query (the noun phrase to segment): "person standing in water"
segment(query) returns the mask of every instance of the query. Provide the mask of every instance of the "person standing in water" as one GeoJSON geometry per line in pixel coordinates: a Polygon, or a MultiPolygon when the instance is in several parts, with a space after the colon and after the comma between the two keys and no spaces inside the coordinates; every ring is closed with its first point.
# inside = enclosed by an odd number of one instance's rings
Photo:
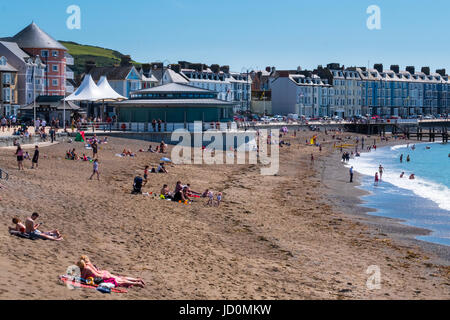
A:
{"type": "Polygon", "coordinates": [[[353,173],[354,175],[353,170],[353,166],[352,166],[349,171],[350,177],[350,183],[354,182],[353,181],[353,173]]]}
{"type": "Polygon", "coordinates": [[[378,186],[379,179],[378,176],[378,172],[376,172],[375,175],[374,185],[377,186],[378,186]]]}
{"type": "Polygon", "coordinates": [[[379,174],[380,182],[382,179],[382,175],[384,171],[384,169],[380,163],[379,168],[379,174]]]}
{"type": "Polygon", "coordinates": [[[403,154],[401,154],[400,157],[400,163],[404,162],[403,161],[403,154]]]}
{"type": "Polygon", "coordinates": [[[410,156],[408,153],[406,161],[409,162],[410,162],[410,156]]]}

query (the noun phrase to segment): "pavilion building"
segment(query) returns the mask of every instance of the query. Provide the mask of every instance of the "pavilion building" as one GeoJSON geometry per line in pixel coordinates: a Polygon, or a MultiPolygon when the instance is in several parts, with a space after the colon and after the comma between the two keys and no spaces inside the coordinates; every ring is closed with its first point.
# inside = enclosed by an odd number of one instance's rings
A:
{"type": "Polygon", "coordinates": [[[227,123],[233,120],[233,111],[234,103],[218,99],[218,92],[194,87],[192,86],[173,82],[168,84],[141,90],[131,93],[131,99],[125,101],[112,103],[115,107],[119,123],[150,123],[154,120],[160,120],[166,123],[166,130],[170,130],[178,128],[190,128],[193,121],[201,121],[205,123],[218,122],[227,123]]]}

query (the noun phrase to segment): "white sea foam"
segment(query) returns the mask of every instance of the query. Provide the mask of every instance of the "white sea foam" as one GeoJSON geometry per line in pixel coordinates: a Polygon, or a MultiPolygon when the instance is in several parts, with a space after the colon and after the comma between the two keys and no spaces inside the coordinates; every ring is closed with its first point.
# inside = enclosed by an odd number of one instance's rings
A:
{"type": "MultiPolygon", "coordinates": [[[[413,180],[409,180],[409,174],[405,172],[404,178],[400,178],[400,172],[396,171],[396,172],[385,168],[382,176],[382,180],[400,188],[412,191],[416,195],[433,201],[442,209],[450,211],[450,190],[447,186],[435,182],[429,181],[421,177],[417,177],[413,180]]],[[[351,160],[347,166],[353,166],[355,171],[359,172],[359,173],[373,177],[378,170],[379,165],[372,157],[370,153],[363,153],[360,157],[351,160]]]]}

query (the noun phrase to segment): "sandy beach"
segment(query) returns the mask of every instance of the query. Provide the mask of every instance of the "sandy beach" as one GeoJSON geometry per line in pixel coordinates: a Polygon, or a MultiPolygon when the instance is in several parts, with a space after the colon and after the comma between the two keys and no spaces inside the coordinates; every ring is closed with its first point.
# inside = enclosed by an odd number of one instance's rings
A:
{"type": "Polygon", "coordinates": [[[414,230],[395,221],[366,215],[358,198],[363,192],[348,182],[348,170],[340,162],[340,151],[333,152],[332,134],[319,133],[318,138],[324,145],[321,153],[317,147],[305,146],[305,140],[316,133],[298,132],[296,139],[289,133],[286,137],[293,145],[280,149],[280,173],[275,176],[261,176],[259,165],[168,165],[169,174],[151,174],[143,192],[159,193],[163,184],[168,184],[172,191],[177,180],[190,184],[193,190],[201,192],[208,188],[224,193],[223,202],[219,208],[205,206],[206,200],[199,200],[187,205],[161,200],[151,196],[131,195],[133,178],[144,170],[144,165],[157,166],[162,155],[138,152],[136,158],[114,156],[125,148],[136,152],[140,149],[146,150],[150,142],[113,138],[99,148],[100,181],[88,181],[92,168],[92,163],[64,160],[65,152],[75,147],[79,154],[93,155],[80,143],[61,143],[41,147],[39,170],[31,170],[31,161],[25,161],[25,171],[18,171],[13,149],[0,149],[0,167],[10,173],[10,180],[0,182],[5,188],[0,189],[0,218],[4,226],[0,236],[1,299],[446,299],[450,298],[450,261],[447,248],[414,240],[412,236],[427,230],[414,230]],[[68,266],[73,265],[82,254],[88,255],[96,265],[111,272],[143,278],[147,284],[145,288],[130,288],[127,293],[104,295],[94,290],[84,289],[70,290],[58,283],[58,275],[64,274],[68,266]],[[15,215],[23,220],[36,210],[43,229],[59,229],[65,238],[60,242],[24,239],[8,235],[7,229],[15,215]],[[367,267],[377,265],[381,272],[381,289],[367,289],[367,267]],[[309,160],[312,152],[315,158],[314,164],[309,160]]]}

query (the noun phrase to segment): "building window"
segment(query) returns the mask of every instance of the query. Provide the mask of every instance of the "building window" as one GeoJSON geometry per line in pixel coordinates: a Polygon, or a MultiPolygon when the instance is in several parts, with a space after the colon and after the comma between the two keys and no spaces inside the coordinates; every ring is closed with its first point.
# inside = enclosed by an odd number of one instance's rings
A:
{"type": "Polygon", "coordinates": [[[58,72],[59,66],[57,65],[53,65],[52,68],[53,73],[54,72],[58,72]]]}
{"type": "Polygon", "coordinates": [[[46,58],[46,56],[47,58],[49,54],[48,50],[42,50],[41,52],[41,56],[46,58]]]}
{"type": "Polygon", "coordinates": [[[58,79],[53,79],[52,82],[52,86],[58,86],[59,83],[58,79]]]}
{"type": "Polygon", "coordinates": [[[54,57],[58,57],[59,54],[57,50],[53,50],[52,52],[52,56],[54,57]]]}

